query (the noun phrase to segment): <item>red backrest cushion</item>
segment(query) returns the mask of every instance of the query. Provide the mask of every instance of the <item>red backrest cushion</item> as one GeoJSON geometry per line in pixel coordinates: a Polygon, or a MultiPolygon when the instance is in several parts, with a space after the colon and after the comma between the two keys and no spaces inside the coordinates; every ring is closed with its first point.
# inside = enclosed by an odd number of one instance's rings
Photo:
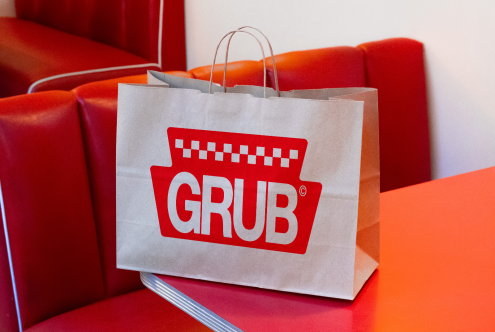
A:
{"type": "MultiPolygon", "coordinates": [[[[286,91],[296,89],[312,89],[346,87],[361,87],[365,86],[364,60],[362,51],[354,47],[342,46],[340,47],[334,47],[310,50],[289,52],[275,56],[275,60],[278,76],[280,90],[286,91]]],[[[270,86],[275,87],[274,74],[271,57],[266,58],[268,74],[270,79],[270,86]]]]}
{"type": "MultiPolygon", "coordinates": [[[[104,293],[99,256],[84,153],[76,100],[74,93],[54,91],[0,99],[0,175],[6,219],[22,325],[24,329],[56,315],[91,303],[104,298],[104,293]]],[[[0,256],[7,255],[3,247],[0,256]]],[[[0,301],[11,300],[0,297],[0,301]]]]}
{"type": "MultiPolygon", "coordinates": [[[[158,62],[158,49],[160,6],[160,0],[89,0],[85,1],[75,0],[16,0],[16,13],[18,18],[34,22],[122,49],[154,62],[158,62]]],[[[164,4],[163,9],[163,28],[162,40],[163,44],[162,57],[165,65],[171,66],[163,69],[185,70],[184,0],[162,0],[164,4]]]]}
{"type": "Polygon", "coordinates": [[[406,38],[396,38],[366,43],[358,46],[364,52],[366,71],[366,85],[378,89],[379,103],[380,159],[381,167],[381,192],[431,180],[430,145],[427,106],[426,85],[422,43],[406,38]]]}
{"type": "MultiPolygon", "coordinates": [[[[79,102],[79,109],[81,118],[84,144],[87,160],[91,194],[98,237],[106,296],[110,297],[126,293],[143,287],[138,272],[119,269],[116,268],[116,143],[117,108],[118,83],[127,83],[146,84],[148,75],[139,75],[85,84],[73,90],[79,102]]],[[[192,75],[186,72],[166,72],[173,75],[192,78],[192,75]]]]}
{"type": "MultiPolygon", "coordinates": [[[[232,87],[236,85],[254,85],[263,86],[263,61],[255,61],[245,60],[247,61],[230,62],[227,67],[226,84],[227,87],[232,87]]],[[[187,71],[195,76],[193,78],[209,81],[211,73],[211,65],[209,66],[203,66],[187,71]]],[[[213,82],[218,84],[223,85],[224,68],[224,64],[216,64],[214,68],[213,77],[213,82]]]]}
{"type": "MultiPolygon", "coordinates": [[[[431,180],[431,165],[425,77],[422,43],[406,38],[396,38],[362,44],[357,47],[344,46],[292,52],[275,55],[280,90],[350,87],[377,87],[379,96],[381,187],[381,192],[431,180]]],[[[262,85],[262,62],[240,61],[229,65],[227,75],[227,86],[238,84],[262,85]]],[[[206,66],[189,70],[199,79],[209,80],[210,67],[206,66]]],[[[267,57],[268,86],[274,87],[274,72],[271,58],[267,57]]],[[[216,65],[213,81],[221,84],[223,75],[223,65],[216,65]]]]}
{"type": "Polygon", "coordinates": [[[107,297],[119,295],[143,287],[138,272],[116,269],[116,149],[117,97],[118,83],[147,83],[146,75],[135,76],[92,83],[81,86],[74,90],[78,98],[85,149],[87,158],[88,170],[92,199],[102,263],[104,284],[107,297]]]}
{"type": "Polygon", "coordinates": [[[185,20],[185,15],[184,0],[163,0],[164,4],[162,27],[162,50],[161,50],[162,66],[161,71],[185,71],[187,66],[186,63],[186,43],[185,20]]]}

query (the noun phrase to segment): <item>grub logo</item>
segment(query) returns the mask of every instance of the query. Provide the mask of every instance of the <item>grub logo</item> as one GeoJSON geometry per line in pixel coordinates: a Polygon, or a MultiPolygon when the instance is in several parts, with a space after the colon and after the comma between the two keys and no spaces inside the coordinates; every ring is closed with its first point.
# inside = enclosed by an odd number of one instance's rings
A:
{"type": "Polygon", "coordinates": [[[172,160],[172,167],[151,166],[151,173],[161,233],[165,237],[169,237],[301,254],[306,252],[322,188],[321,183],[300,181],[299,177],[307,146],[307,140],[303,139],[176,128],[171,128],[167,130],[172,160]]]}

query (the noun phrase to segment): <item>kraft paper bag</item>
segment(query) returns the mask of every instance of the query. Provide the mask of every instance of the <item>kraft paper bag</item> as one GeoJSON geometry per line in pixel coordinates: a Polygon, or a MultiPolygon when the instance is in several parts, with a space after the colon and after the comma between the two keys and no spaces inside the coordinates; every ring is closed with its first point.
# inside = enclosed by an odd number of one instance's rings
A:
{"type": "Polygon", "coordinates": [[[216,85],[211,86],[209,82],[173,76],[156,72],[148,72],[148,85],[119,84],[117,138],[117,264],[119,268],[292,292],[347,299],[353,299],[376,268],[379,261],[379,165],[377,91],[369,88],[302,90],[278,93],[271,88],[240,86],[225,89],[216,85]]]}

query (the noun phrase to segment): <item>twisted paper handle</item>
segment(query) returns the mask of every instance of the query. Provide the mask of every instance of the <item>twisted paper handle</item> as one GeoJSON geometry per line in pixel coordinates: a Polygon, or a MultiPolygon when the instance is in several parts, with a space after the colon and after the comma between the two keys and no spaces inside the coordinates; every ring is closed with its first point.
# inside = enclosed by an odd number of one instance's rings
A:
{"type": "Polygon", "coordinates": [[[246,31],[242,31],[242,29],[249,28],[254,29],[261,33],[266,40],[269,46],[273,64],[274,68],[275,83],[276,87],[277,94],[280,98],[280,93],[278,83],[278,79],[274,57],[272,48],[271,44],[266,36],[258,29],[248,26],[244,26],[237,30],[228,32],[225,36],[223,36],[216,48],[215,55],[213,60],[211,72],[210,77],[210,82],[209,93],[211,94],[212,90],[213,76],[213,72],[219,47],[223,41],[227,36],[230,36],[227,46],[224,67],[224,71],[223,82],[224,92],[226,92],[226,85],[225,87],[226,80],[226,76],[228,61],[228,53],[231,40],[234,34],[238,32],[242,33],[246,33],[250,35],[255,38],[259,45],[262,52],[263,59],[264,75],[264,97],[266,97],[266,65],[264,49],[261,43],[257,37],[251,33],[246,31]]]}

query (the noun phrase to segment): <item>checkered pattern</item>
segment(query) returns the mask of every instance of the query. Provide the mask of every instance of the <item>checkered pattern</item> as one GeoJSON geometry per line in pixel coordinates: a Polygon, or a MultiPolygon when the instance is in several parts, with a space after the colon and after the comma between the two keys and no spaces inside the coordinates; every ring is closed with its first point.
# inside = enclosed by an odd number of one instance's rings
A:
{"type": "Polygon", "coordinates": [[[255,146],[257,147],[251,151],[255,151],[255,154],[249,154],[249,146],[245,145],[240,145],[238,149],[239,153],[233,153],[233,145],[225,143],[223,146],[214,142],[207,142],[206,150],[200,149],[200,141],[191,140],[190,148],[184,148],[184,140],[180,139],[175,139],[175,148],[182,149],[184,159],[185,158],[192,158],[192,151],[197,150],[199,159],[207,160],[209,151],[216,161],[229,161],[233,163],[240,163],[241,155],[247,155],[247,164],[257,164],[257,162],[261,162],[266,166],[273,166],[273,160],[279,157],[281,167],[285,167],[288,168],[290,159],[298,159],[298,150],[289,150],[288,158],[282,158],[282,148],[265,149],[265,147],[255,146]]]}

